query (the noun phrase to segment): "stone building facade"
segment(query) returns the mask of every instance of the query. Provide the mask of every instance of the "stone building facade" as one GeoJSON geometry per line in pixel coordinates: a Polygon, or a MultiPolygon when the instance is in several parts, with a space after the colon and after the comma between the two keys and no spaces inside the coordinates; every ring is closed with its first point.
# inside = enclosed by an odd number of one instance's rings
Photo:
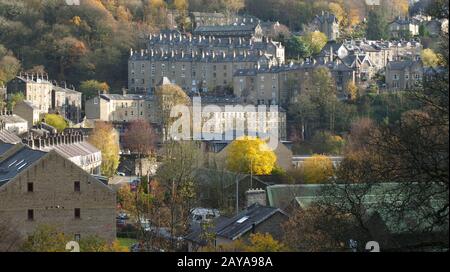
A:
{"type": "Polygon", "coordinates": [[[310,31],[319,31],[325,34],[327,37],[329,41],[334,41],[338,39],[340,35],[339,26],[339,22],[336,16],[333,14],[329,12],[322,11],[321,14],[315,16],[311,23],[305,28],[309,30],[310,31]]]}
{"type": "Polygon", "coordinates": [[[10,81],[7,85],[8,96],[17,93],[23,93],[25,100],[29,101],[35,105],[42,113],[47,113],[51,107],[52,97],[52,92],[53,84],[48,80],[48,75],[38,74],[21,74],[14,79],[10,81]]]}
{"type": "Polygon", "coordinates": [[[81,121],[82,99],[82,92],[77,92],[74,88],[70,89],[66,87],[58,86],[54,85],[52,88],[52,112],[58,113],[67,119],[71,121],[76,124],[81,121]]]}
{"type": "Polygon", "coordinates": [[[335,61],[320,62],[313,60],[294,65],[294,64],[279,66],[274,66],[269,69],[265,68],[255,69],[244,69],[236,72],[234,78],[234,92],[236,96],[241,97],[248,103],[263,104],[269,105],[276,104],[283,106],[287,105],[291,102],[295,102],[296,97],[301,93],[309,89],[311,76],[315,69],[321,67],[325,67],[329,69],[332,77],[334,78],[338,92],[338,96],[347,97],[347,87],[350,82],[356,82],[356,70],[338,59],[333,60],[335,61]]]}
{"type": "Polygon", "coordinates": [[[233,74],[239,69],[262,67],[284,64],[285,60],[285,48],[279,43],[265,38],[258,42],[250,38],[234,37],[226,37],[220,38],[213,36],[206,37],[201,35],[197,36],[187,36],[175,31],[167,31],[156,35],[150,34],[147,49],[142,49],[139,53],[131,49],[128,70],[129,76],[128,88],[131,93],[147,94],[152,92],[165,76],[173,83],[178,85],[188,92],[208,92],[218,89],[227,89],[233,85],[233,74]]]}
{"type": "Polygon", "coordinates": [[[123,93],[125,94],[102,94],[87,101],[85,107],[86,115],[86,119],[93,120],[111,122],[119,122],[128,123],[133,121],[144,120],[154,123],[160,122],[156,115],[155,97],[146,95],[129,94],[123,93]]]}
{"type": "Polygon", "coordinates": [[[396,19],[388,24],[388,29],[389,33],[392,38],[404,38],[410,36],[415,36],[419,34],[419,28],[420,24],[417,20],[410,18],[403,18],[397,17],[396,19]]]}
{"type": "Polygon", "coordinates": [[[57,113],[61,115],[65,118],[75,123],[80,122],[82,105],[82,94],[74,90],[59,86],[53,82],[49,81],[48,75],[40,74],[27,74],[21,74],[7,84],[7,88],[8,96],[17,93],[21,93],[24,95],[24,99],[33,105],[39,110],[41,114],[52,113],[57,113]]]}
{"type": "Polygon", "coordinates": [[[391,91],[398,91],[413,88],[422,82],[423,76],[423,64],[421,60],[405,60],[401,61],[393,61],[388,63],[386,69],[386,88],[391,91]]]}
{"type": "Polygon", "coordinates": [[[109,241],[113,241],[116,236],[116,224],[115,219],[116,197],[115,192],[105,184],[95,178],[55,151],[47,153],[31,149],[19,144],[6,146],[2,145],[0,149],[0,193],[0,216],[4,219],[24,237],[32,233],[41,225],[48,225],[53,226],[73,239],[78,240],[92,235],[96,235],[109,241]]]}
{"type": "Polygon", "coordinates": [[[26,100],[25,100],[16,104],[14,108],[13,109],[13,114],[15,114],[21,117],[27,121],[28,122],[28,126],[31,127],[39,122],[40,120],[41,115],[45,114],[45,111],[40,110],[37,106],[30,101],[26,100]]]}

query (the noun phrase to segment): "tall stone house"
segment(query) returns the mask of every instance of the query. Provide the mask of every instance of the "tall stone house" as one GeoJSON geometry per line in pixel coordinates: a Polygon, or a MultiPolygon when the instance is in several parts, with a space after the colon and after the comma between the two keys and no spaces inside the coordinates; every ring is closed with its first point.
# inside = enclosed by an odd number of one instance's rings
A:
{"type": "Polygon", "coordinates": [[[386,69],[386,88],[391,91],[399,91],[404,90],[415,87],[422,82],[423,76],[423,64],[421,60],[409,60],[393,61],[388,63],[386,69]]]}
{"type": "Polygon", "coordinates": [[[333,14],[329,12],[322,11],[321,14],[315,16],[311,23],[305,28],[309,30],[310,31],[319,31],[325,34],[327,37],[329,41],[334,41],[338,39],[340,35],[339,26],[339,22],[336,16],[333,14]]]}
{"type": "Polygon", "coordinates": [[[116,236],[115,211],[116,205],[116,196],[113,190],[55,151],[45,152],[32,149],[21,144],[14,145],[8,144],[0,144],[0,217],[6,221],[24,237],[34,232],[39,225],[51,225],[75,240],[79,240],[94,235],[110,241],[114,240],[116,236]]]}
{"type": "MultiPolygon", "coordinates": [[[[7,89],[8,97],[17,93],[22,93],[26,101],[38,110],[40,115],[48,113],[57,113],[61,115],[65,118],[75,123],[79,123],[81,120],[81,106],[82,100],[81,93],[69,88],[57,86],[54,81],[50,81],[47,74],[34,74],[22,73],[7,84],[7,89]]],[[[28,119],[25,115],[20,117],[28,119]]]]}

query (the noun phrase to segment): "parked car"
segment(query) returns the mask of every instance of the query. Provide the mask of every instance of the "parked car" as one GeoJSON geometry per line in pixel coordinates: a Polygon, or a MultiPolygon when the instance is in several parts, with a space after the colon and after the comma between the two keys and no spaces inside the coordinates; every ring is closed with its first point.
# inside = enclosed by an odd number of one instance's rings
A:
{"type": "Polygon", "coordinates": [[[116,218],[119,220],[127,220],[129,219],[129,215],[128,214],[124,212],[120,212],[117,216],[116,218]]]}
{"type": "Polygon", "coordinates": [[[191,210],[192,222],[194,223],[198,223],[207,222],[219,217],[220,217],[220,211],[216,209],[200,208],[195,208],[191,210]]]}

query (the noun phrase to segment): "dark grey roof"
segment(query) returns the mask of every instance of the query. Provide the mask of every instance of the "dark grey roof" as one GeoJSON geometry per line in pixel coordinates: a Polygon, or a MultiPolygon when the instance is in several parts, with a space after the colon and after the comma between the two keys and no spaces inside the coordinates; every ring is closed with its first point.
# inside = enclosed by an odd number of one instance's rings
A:
{"type": "Polygon", "coordinates": [[[408,67],[412,67],[415,65],[421,65],[421,61],[404,60],[402,61],[391,61],[387,63],[387,68],[393,70],[402,70],[408,67]]]}
{"type": "Polygon", "coordinates": [[[390,24],[395,23],[402,25],[415,24],[419,24],[419,23],[416,19],[410,18],[396,18],[395,20],[391,22],[392,23],[390,24]]]}
{"type": "Polygon", "coordinates": [[[8,143],[3,143],[5,144],[0,144],[0,156],[2,155],[12,147],[15,145],[8,143]]]}
{"type": "Polygon", "coordinates": [[[17,146],[18,150],[7,158],[0,162],[0,186],[6,183],[13,178],[33,164],[35,162],[42,158],[47,153],[42,151],[37,151],[25,146],[17,146]]]}
{"type": "Polygon", "coordinates": [[[254,31],[257,25],[251,24],[244,24],[242,25],[234,25],[214,26],[201,26],[197,27],[194,31],[194,33],[198,33],[219,32],[245,32],[254,31]]]}
{"type": "MultiPolygon", "coordinates": [[[[280,213],[287,217],[285,213],[279,209],[260,205],[258,204],[254,204],[243,211],[233,218],[221,217],[215,220],[213,229],[208,230],[206,231],[211,232],[218,236],[231,240],[235,240],[252,230],[253,225],[258,226],[277,213],[280,213]]],[[[199,228],[195,228],[192,232],[185,237],[186,240],[195,242],[201,245],[205,245],[205,242],[202,236],[202,230],[199,228]]]]}
{"type": "Polygon", "coordinates": [[[251,230],[253,225],[257,226],[262,223],[277,213],[281,213],[285,215],[280,209],[255,204],[249,207],[245,210],[229,220],[223,223],[220,227],[216,232],[216,235],[222,237],[232,240],[234,240],[240,237],[251,230]]]}

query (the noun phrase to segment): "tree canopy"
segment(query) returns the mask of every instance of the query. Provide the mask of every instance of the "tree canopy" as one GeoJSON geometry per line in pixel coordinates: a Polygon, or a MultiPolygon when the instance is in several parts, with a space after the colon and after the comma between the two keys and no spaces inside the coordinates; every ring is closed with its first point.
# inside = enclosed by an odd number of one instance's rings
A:
{"type": "Polygon", "coordinates": [[[268,148],[267,144],[262,140],[258,138],[248,137],[243,137],[245,138],[238,139],[232,142],[228,148],[226,161],[228,170],[240,173],[250,173],[252,169],[254,175],[267,175],[271,174],[276,165],[276,156],[274,152],[268,148]]]}

